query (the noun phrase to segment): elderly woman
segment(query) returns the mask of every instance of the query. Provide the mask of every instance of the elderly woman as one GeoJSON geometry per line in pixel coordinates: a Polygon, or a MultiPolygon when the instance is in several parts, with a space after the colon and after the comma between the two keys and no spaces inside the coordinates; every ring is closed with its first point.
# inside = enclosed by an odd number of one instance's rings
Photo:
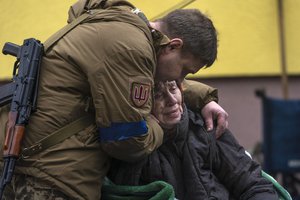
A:
{"type": "Polygon", "coordinates": [[[174,187],[176,198],[181,200],[216,199],[246,199],[257,200],[265,199],[272,200],[278,199],[277,194],[273,187],[272,183],[261,176],[261,169],[260,165],[247,156],[243,147],[241,147],[228,129],[217,141],[214,136],[216,130],[209,132],[206,131],[202,117],[196,113],[190,111],[184,105],[181,91],[174,80],[169,82],[160,82],[156,84],[155,93],[155,100],[152,113],[157,119],[165,131],[164,144],[145,159],[135,163],[128,163],[116,160],[113,161],[109,175],[110,179],[117,184],[130,185],[143,185],[158,180],[162,180],[168,182],[174,187]]]}

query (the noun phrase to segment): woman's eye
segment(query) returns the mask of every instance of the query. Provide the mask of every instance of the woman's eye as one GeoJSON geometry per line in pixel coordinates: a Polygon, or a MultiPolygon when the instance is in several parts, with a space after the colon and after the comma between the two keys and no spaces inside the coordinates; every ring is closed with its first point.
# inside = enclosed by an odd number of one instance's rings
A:
{"type": "Polygon", "coordinates": [[[173,87],[172,85],[169,89],[169,91],[173,93],[176,92],[177,88],[175,85],[173,87]]]}
{"type": "Polygon", "coordinates": [[[155,93],[154,97],[155,99],[159,99],[163,97],[163,94],[159,92],[160,93],[155,93]]]}

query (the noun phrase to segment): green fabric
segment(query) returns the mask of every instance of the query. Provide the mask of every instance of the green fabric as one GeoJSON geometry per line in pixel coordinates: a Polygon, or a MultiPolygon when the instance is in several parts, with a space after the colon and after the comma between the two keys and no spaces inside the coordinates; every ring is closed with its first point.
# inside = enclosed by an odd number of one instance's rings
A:
{"type": "Polygon", "coordinates": [[[174,196],[175,196],[173,188],[171,185],[163,181],[156,181],[146,185],[138,186],[133,186],[117,185],[113,183],[108,179],[106,178],[102,187],[102,195],[101,200],[175,200],[174,196]]]}
{"type": "MultiPolygon", "coordinates": [[[[167,183],[163,181],[156,181],[151,183],[147,185],[139,186],[130,186],[116,185],[106,178],[103,185],[102,190],[102,200],[172,200],[176,199],[174,193],[173,187],[167,183]]],[[[288,191],[283,188],[273,177],[266,173],[267,172],[262,171],[262,176],[268,180],[271,181],[279,196],[279,200],[293,200],[288,192],[288,191]]]]}
{"type": "Polygon", "coordinates": [[[287,190],[284,189],[273,177],[266,173],[267,172],[262,171],[262,176],[266,178],[268,180],[272,182],[278,194],[280,200],[292,200],[291,196],[290,195],[287,190]]]}

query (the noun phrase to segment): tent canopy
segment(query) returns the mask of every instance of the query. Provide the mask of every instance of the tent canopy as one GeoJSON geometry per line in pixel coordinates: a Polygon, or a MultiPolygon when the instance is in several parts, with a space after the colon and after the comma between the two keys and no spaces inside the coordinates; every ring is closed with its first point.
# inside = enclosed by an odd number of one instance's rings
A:
{"type": "MultiPolygon", "coordinates": [[[[219,39],[218,59],[212,67],[200,71],[191,77],[220,77],[253,76],[267,76],[280,75],[281,71],[280,40],[279,33],[277,0],[267,0],[261,1],[245,0],[241,1],[233,0],[196,0],[192,1],[184,0],[167,0],[163,1],[155,0],[131,0],[132,3],[142,10],[147,15],[149,19],[153,19],[166,11],[181,6],[185,6],[185,8],[198,8],[212,19],[218,31],[219,39]]],[[[67,18],[67,12],[70,6],[76,0],[46,0],[42,1],[32,0],[27,0],[26,5],[20,1],[8,1],[0,0],[0,21],[1,25],[0,30],[0,45],[2,49],[5,42],[10,42],[22,44],[23,39],[33,37],[38,39],[44,41],[51,35],[66,24],[67,18]]],[[[286,51],[286,61],[288,74],[296,75],[300,75],[300,60],[296,58],[300,51],[300,19],[300,13],[297,11],[300,6],[300,1],[284,0],[284,8],[286,51]]],[[[12,73],[12,68],[15,58],[0,54],[0,79],[9,79],[12,73]]]]}

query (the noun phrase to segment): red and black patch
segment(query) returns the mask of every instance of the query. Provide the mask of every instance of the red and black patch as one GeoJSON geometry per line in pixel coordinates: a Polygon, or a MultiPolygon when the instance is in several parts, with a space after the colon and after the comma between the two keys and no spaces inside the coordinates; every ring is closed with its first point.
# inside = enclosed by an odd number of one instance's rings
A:
{"type": "Polygon", "coordinates": [[[133,82],[131,88],[131,97],[132,101],[136,107],[141,107],[148,101],[150,93],[151,93],[151,88],[149,84],[140,83],[136,82],[133,82]]]}

